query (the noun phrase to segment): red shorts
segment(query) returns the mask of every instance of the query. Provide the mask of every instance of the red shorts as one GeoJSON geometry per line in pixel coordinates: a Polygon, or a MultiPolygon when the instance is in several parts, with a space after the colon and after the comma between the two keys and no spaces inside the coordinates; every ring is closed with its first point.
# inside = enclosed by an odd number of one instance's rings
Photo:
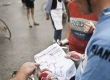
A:
{"type": "Polygon", "coordinates": [[[69,48],[71,51],[75,51],[80,53],[83,54],[84,54],[86,46],[87,46],[88,40],[81,40],[77,38],[73,35],[71,35],[69,41],[69,48]]]}

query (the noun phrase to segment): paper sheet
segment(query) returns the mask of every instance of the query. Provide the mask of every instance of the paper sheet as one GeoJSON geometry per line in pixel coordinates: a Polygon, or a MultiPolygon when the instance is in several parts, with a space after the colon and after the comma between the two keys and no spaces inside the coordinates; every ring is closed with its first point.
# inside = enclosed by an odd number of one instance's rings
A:
{"type": "Polygon", "coordinates": [[[35,61],[40,64],[40,68],[41,70],[45,68],[49,69],[50,70],[51,70],[54,75],[54,77],[56,77],[60,80],[68,80],[73,76],[75,75],[76,71],[76,69],[73,61],[69,59],[67,59],[64,57],[66,54],[61,47],[57,44],[54,44],[48,47],[48,48],[39,53],[34,56],[35,61]]]}

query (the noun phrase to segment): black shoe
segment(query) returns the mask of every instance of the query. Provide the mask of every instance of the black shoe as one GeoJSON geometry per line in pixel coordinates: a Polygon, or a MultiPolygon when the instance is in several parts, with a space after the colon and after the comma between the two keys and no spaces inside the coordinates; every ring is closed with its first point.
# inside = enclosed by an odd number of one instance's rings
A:
{"type": "Polygon", "coordinates": [[[32,28],[32,25],[28,26],[31,28],[32,28]]]}

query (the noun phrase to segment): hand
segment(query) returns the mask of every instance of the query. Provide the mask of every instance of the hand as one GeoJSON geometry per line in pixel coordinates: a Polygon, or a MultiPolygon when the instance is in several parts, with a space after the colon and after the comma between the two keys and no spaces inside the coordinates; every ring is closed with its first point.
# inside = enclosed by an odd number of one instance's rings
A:
{"type": "Polygon", "coordinates": [[[75,51],[72,51],[68,53],[66,53],[68,54],[64,57],[68,59],[68,58],[73,60],[76,61],[81,61],[83,59],[84,55],[84,54],[79,53],[75,51]]]}
{"type": "Polygon", "coordinates": [[[30,62],[26,62],[26,64],[25,62],[17,73],[14,78],[10,79],[13,80],[27,80],[28,76],[34,74],[36,71],[36,67],[40,66],[38,65],[40,64],[30,62]]]}
{"type": "Polygon", "coordinates": [[[67,17],[67,14],[65,10],[63,11],[64,17],[67,17]]]}
{"type": "Polygon", "coordinates": [[[87,33],[93,33],[93,32],[95,28],[94,24],[90,21],[89,20],[86,24],[85,22],[84,28],[84,32],[87,33]]]}
{"type": "Polygon", "coordinates": [[[46,14],[46,20],[49,20],[49,14],[46,14]]]}
{"type": "Polygon", "coordinates": [[[40,80],[53,80],[55,79],[51,79],[54,78],[53,73],[52,75],[52,71],[48,70],[50,69],[45,68],[41,70],[41,71],[36,75],[42,79],[40,80]],[[46,74],[47,74],[47,75],[46,76],[46,74]]]}
{"type": "Polygon", "coordinates": [[[66,56],[65,57],[65,58],[70,59],[71,57],[71,55],[72,51],[70,52],[68,52],[66,56]]]}
{"type": "Polygon", "coordinates": [[[52,74],[52,71],[48,70],[50,69],[44,68],[45,69],[41,70],[41,73],[47,71],[51,72],[52,74]]]}
{"type": "Polygon", "coordinates": [[[50,80],[56,80],[53,74],[49,74],[47,79],[50,80]]]}
{"type": "Polygon", "coordinates": [[[69,44],[69,41],[66,37],[65,39],[60,41],[60,46],[64,46],[69,44]]]}
{"type": "Polygon", "coordinates": [[[18,72],[23,73],[28,76],[32,74],[35,74],[35,72],[38,66],[40,66],[40,64],[29,62],[25,62],[27,63],[24,63],[18,72]]]}

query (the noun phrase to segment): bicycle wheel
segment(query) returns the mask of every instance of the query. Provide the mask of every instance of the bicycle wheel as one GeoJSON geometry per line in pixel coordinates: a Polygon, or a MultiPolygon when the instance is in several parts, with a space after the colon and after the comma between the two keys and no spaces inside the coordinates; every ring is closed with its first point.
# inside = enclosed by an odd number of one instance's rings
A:
{"type": "Polygon", "coordinates": [[[2,32],[6,38],[10,39],[11,37],[11,33],[8,27],[4,21],[0,19],[0,27],[2,32]]]}
{"type": "Polygon", "coordinates": [[[41,7],[41,12],[42,10],[43,14],[45,14],[45,10],[46,2],[44,2],[41,7]]]}

